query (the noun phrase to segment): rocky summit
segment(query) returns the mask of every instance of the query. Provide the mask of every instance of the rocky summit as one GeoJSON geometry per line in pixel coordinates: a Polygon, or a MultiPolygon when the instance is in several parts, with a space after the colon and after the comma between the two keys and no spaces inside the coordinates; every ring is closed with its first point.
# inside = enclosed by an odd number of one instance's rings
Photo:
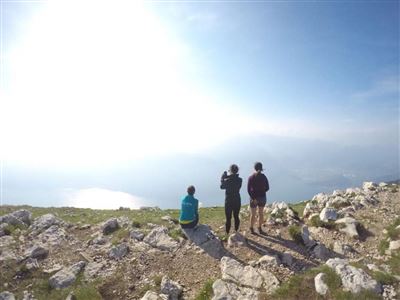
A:
{"type": "Polygon", "coordinates": [[[266,219],[261,232],[249,233],[249,207],[245,204],[240,211],[241,225],[239,232],[225,233],[224,207],[200,208],[200,223],[195,229],[181,230],[177,221],[179,210],[161,210],[157,208],[98,210],[71,208],[41,208],[25,206],[0,206],[0,299],[202,299],[400,299],[400,196],[398,183],[365,182],[362,186],[318,194],[311,199],[298,203],[268,203],[264,211],[266,219]]]}

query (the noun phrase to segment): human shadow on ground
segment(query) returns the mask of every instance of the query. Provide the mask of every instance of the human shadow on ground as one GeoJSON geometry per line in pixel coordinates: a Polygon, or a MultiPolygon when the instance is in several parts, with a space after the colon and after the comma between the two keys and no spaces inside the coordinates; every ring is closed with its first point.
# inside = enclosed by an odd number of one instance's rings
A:
{"type": "Polygon", "coordinates": [[[187,238],[206,253],[212,257],[219,260],[224,256],[230,257],[242,263],[245,263],[238,258],[232,253],[227,250],[224,246],[222,242],[212,231],[210,226],[206,224],[198,224],[195,228],[191,229],[182,229],[187,238]]]}
{"type": "MultiPolygon", "coordinates": [[[[266,255],[266,254],[279,256],[277,257],[282,258],[283,253],[282,252],[261,244],[253,239],[247,238],[248,245],[246,246],[255,252],[261,255],[266,255]]],[[[290,269],[295,268],[295,266],[302,266],[307,268],[307,269],[318,265],[320,264],[316,261],[310,258],[306,252],[306,255],[299,253],[304,256],[309,260],[301,259],[299,259],[295,257],[292,256],[293,261],[292,266],[288,266],[290,269]]]]}
{"type": "Polygon", "coordinates": [[[356,227],[359,234],[359,238],[358,239],[363,242],[364,242],[370,237],[374,236],[374,234],[366,228],[360,223],[356,225],[358,226],[356,227]]]}

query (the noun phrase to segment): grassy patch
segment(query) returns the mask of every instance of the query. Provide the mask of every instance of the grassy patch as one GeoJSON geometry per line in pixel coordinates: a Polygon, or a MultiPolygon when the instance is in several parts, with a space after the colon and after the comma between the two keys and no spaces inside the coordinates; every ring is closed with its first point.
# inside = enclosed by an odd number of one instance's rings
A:
{"type": "Polygon", "coordinates": [[[400,253],[395,253],[397,254],[394,254],[388,259],[386,263],[389,265],[391,270],[394,275],[399,275],[400,277],[400,253]]]}
{"type": "Polygon", "coordinates": [[[183,238],[186,239],[186,237],[181,228],[172,228],[172,229],[168,231],[168,235],[174,239],[177,240],[179,240],[179,238],[183,238]]]}
{"type": "Polygon", "coordinates": [[[304,244],[304,242],[301,233],[301,228],[299,226],[295,225],[292,225],[288,227],[288,231],[290,236],[296,243],[300,244],[304,244]]]}
{"type": "Polygon", "coordinates": [[[301,219],[303,216],[304,209],[307,204],[310,200],[306,200],[308,201],[304,201],[297,203],[293,204],[289,204],[289,206],[301,219]]]}
{"type": "Polygon", "coordinates": [[[111,241],[112,245],[116,245],[120,243],[121,241],[125,239],[129,239],[129,230],[125,228],[121,228],[116,231],[112,233],[111,232],[112,237],[111,241]]]}
{"type": "Polygon", "coordinates": [[[329,294],[332,295],[336,290],[340,290],[341,282],[339,277],[332,269],[327,266],[321,266],[321,267],[310,269],[302,273],[293,276],[287,281],[282,284],[273,294],[271,299],[330,299],[320,296],[315,290],[314,278],[317,274],[322,272],[326,274],[325,281],[329,288],[329,294]]]}
{"type": "Polygon", "coordinates": [[[284,300],[293,299],[326,299],[349,300],[369,299],[373,300],[382,298],[380,296],[371,291],[363,291],[354,295],[350,292],[343,291],[341,285],[341,279],[332,269],[325,265],[319,267],[310,269],[302,273],[293,276],[286,282],[281,285],[274,293],[271,298],[267,296],[263,299],[286,299],[284,300]],[[322,272],[326,275],[324,280],[329,289],[326,295],[324,296],[319,295],[315,290],[315,286],[314,279],[317,274],[322,272]]]}
{"type": "Polygon", "coordinates": [[[395,277],[392,275],[388,273],[379,271],[374,271],[372,274],[372,278],[373,278],[377,281],[383,285],[391,285],[395,283],[397,281],[395,277]]]}
{"type": "Polygon", "coordinates": [[[212,298],[213,294],[213,288],[212,288],[214,281],[213,279],[208,279],[204,284],[203,286],[197,295],[196,294],[195,300],[209,300],[212,298]]]}
{"type": "Polygon", "coordinates": [[[379,253],[382,255],[384,255],[386,250],[389,248],[389,242],[385,239],[386,240],[381,240],[378,246],[379,253]]]}
{"type": "Polygon", "coordinates": [[[387,232],[387,236],[391,238],[392,240],[396,240],[400,238],[400,229],[396,229],[396,227],[400,225],[400,218],[396,218],[393,223],[386,228],[388,233],[387,232]]]}

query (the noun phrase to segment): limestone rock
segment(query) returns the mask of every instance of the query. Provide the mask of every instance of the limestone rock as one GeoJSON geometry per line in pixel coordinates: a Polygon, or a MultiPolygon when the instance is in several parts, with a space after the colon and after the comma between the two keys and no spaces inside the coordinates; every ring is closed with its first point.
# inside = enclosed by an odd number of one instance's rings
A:
{"type": "Polygon", "coordinates": [[[301,235],[304,243],[307,248],[311,248],[313,247],[317,244],[315,240],[311,237],[307,226],[305,224],[302,228],[302,230],[301,235]]]}
{"type": "Polygon", "coordinates": [[[267,266],[279,266],[281,263],[280,258],[274,255],[264,255],[258,260],[257,265],[266,267],[267,266]]]}
{"type": "Polygon", "coordinates": [[[71,285],[76,279],[76,277],[81,271],[85,266],[87,264],[83,261],[81,261],[73,265],[68,268],[65,268],[61,270],[54,275],[49,278],[49,285],[53,288],[65,288],[71,285]]]}
{"type": "Polygon", "coordinates": [[[370,290],[380,295],[382,289],[381,285],[377,281],[373,279],[365,272],[361,269],[348,265],[347,260],[340,259],[334,258],[336,259],[329,259],[326,264],[332,268],[340,276],[344,289],[349,291],[353,293],[358,293],[365,289],[366,290],[370,290]]]}
{"type": "Polygon", "coordinates": [[[15,297],[13,293],[6,291],[2,292],[0,294],[0,300],[15,300],[15,297]]]}
{"type": "Polygon", "coordinates": [[[144,233],[139,230],[131,230],[130,232],[130,236],[131,238],[136,240],[138,241],[142,241],[145,235],[144,234],[144,233]]]}
{"type": "Polygon", "coordinates": [[[196,245],[202,249],[209,255],[217,259],[221,259],[225,254],[226,252],[220,240],[211,230],[209,226],[201,224],[192,229],[182,229],[187,238],[191,241],[196,245]]]}
{"type": "Polygon", "coordinates": [[[390,241],[389,246],[389,250],[395,250],[400,249],[400,240],[395,240],[397,241],[390,241]]]}
{"type": "Polygon", "coordinates": [[[246,238],[241,234],[237,232],[229,236],[228,241],[228,245],[229,247],[246,246],[247,244],[246,238]]]}
{"type": "Polygon", "coordinates": [[[357,227],[359,223],[353,218],[349,217],[344,217],[346,218],[342,218],[335,221],[335,224],[342,224],[343,228],[338,229],[340,230],[340,231],[345,233],[349,236],[353,238],[358,238],[359,236],[359,234],[357,230],[357,227]]]}
{"type": "Polygon", "coordinates": [[[102,230],[103,234],[107,235],[115,231],[120,228],[117,218],[110,218],[102,224],[102,230]]]}
{"type": "Polygon", "coordinates": [[[260,293],[256,290],[249,288],[239,286],[231,282],[227,282],[223,280],[219,279],[213,283],[213,296],[212,300],[235,300],[233,299],[242,300],[258,300],[260,293]]]}
{"type": "Polygon", "coordinates": [[[84,277],[87,279],[92,279],[96,278],[105,265],[105,263],[99,262],[89,262],[84,271],[84,277]]]}
{"type": "Polygon", "coordinates": [[[116,260],[120,259],[126,255],[128,253],[129,249],[127,244],[126,243],[122,243],[120,244],[112,247],[109,253],[109,257],[116,260]]]}
{"type": "Polygon", "coordinates": [[[25,252],[25,257],[35,258],[39,259],[43,259],[47,257],[49,253],[49,250],[46,248],[40,245],[34,245],[25,252]]]}
{"type": "Polygon", "coordinates": [[[32,219],[32,215],[29,211],[22,209],[0,217],[0,223],[6,223],[10,225],[18,226],[22,225],[23,226],[30,226],[32,219]]]}
{"type": "Polygon", "coordinates": [[[329,207],[325,207],[321,212],[319,216],[321,221],[326,222],[328,222],[330,220],[336,220],[337,218],[337,214],[336,209],[329,207]]]}
{"type": "Polygon", "coordinates": [[[333,249],[333,251],[337,253],[342,255],[346,255],[346,256],[353,252],[354,252],[354,250],[350,245],[341,243],[341,242],[336,241],[334,244],[333,249]]]}
{"type": "Polygon", "coordinates": [[[161,293],[168,295],[169,299],[172,300],[178,300],[183,291],[183,287],[176,282],[175,282],[171,280],[166,276],[165,275],[162,279],[161,286],[161,293]]]}
{"type": "Polygon", "coordinates": [[[153,229],[143,240],[146,243],[152,246],[161,250],[172,251],[176,250],[179,247],[179,243],[173,239],[168,235],[168,230],[165,226],[161,226],[153,229]]]}
{"type": "Polygon", "coordinates": [[[279,282],[277,278],[271,273],[265,270],[261,270],[254,268],[250,266],[245,266],[233,259],[225,256],[221,260],[221,267],[222,279],[227,281],[231,281],[241,286],[248,287],[259,290],[263,288],[269,293],[271,292],[279,286],[279,282]]]}
{"type": "Polygon", "coordinates": [[[324,273],[320,273],[314,278],[315,288],[317,293],[321,295],[325,295],[327,293],[328,289],[328,287],[325,282],[326,278],[326,274],[324,273]]]}
{"type": "Polygon", "coordinates": [[[143,300],[168,300],[168,296],[163,294],[159,295],[158,294],[154,292],[149,290],[150,291],[147,291],[145,295],[140,299],[143,300]]]}
{"type": "Polygon", "coordinates": [[[376,190],[377,186],[377,184],[373,182],[364,182],[362,187],[364,191],[372,191],[376,190]]]}
{"type": "Polygon", "coordinates": [[[59,226],[64,224],[64,222],[60,219],[56,217],[52,214],[45,214],[35,219],[31,227],[32,230],[36,235],[49,228],[54,225],[55,225],[59,226]]]}

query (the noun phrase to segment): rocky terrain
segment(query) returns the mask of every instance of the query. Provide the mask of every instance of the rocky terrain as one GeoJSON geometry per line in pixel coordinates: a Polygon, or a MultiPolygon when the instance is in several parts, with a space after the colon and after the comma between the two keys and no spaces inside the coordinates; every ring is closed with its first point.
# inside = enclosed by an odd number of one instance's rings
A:
{"type": "Polygon", "coordinates": [[[263,226],[264,234],[249,234],[248,229],[249,210],[247,205],[242,207],[240,232],[225,236],[223,207],[200,209],[200,224],[196,229],[182,231],[177,223],[178,210],[160,210],[156,208],[143,208],[139,210],[120,209],[111,211],[69,208],[45,208],[6,206],[0,207],[0,299],[250,299],[400,299],[400,196],[398,184],[364,182],[362,187],[335,191],[331,194],[317,194],[310,200],[295,204],[271,203],[265,209],[266,222],[263,226]]]}

